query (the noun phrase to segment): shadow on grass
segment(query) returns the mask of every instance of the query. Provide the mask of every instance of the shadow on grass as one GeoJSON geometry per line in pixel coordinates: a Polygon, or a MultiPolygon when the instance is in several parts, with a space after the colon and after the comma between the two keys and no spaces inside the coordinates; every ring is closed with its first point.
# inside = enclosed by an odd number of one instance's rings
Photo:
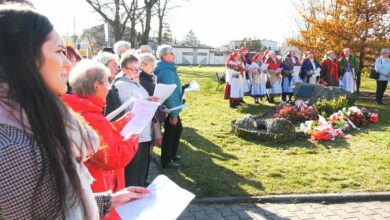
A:
{"type": "Polygon", "coordinates": [[[236,157],[223,152],[221,147],[216,145],[197,133],[196,129],[190,128],[185,128],[181,138],[182,140],[179,147],[179,152],[182,154],[183,158],[180,162],[181,168],[177,170],[168,169],[166,172],[176,183],[180,183],[181,186],[191,191],[197,195],[197,197],[218,196],[226,196],[249,195],[249,193],[241,186],[246,185],[255,188],[260,191],[264,189],[262,183],[252,180],[240,175],[229,169],[218,164],[222,164],[231,163],[233,167],[235,163],[239,163],[236,157]]]}
{"type": "MultiPolygon", "coordinates": [[[[262,104],[252,104],[248,103],[238,107],[238,111],[245,114],[251,114],[255,116],[264,116],[268,114],[270,112],[275,109],[275,106],[265,105],[261,103],[262,104]]],[[[248,100],[249,99],[245,100],[248,101],[248,100]]],[[[250,101],[252,101],[251,99],[250,101]]]]}

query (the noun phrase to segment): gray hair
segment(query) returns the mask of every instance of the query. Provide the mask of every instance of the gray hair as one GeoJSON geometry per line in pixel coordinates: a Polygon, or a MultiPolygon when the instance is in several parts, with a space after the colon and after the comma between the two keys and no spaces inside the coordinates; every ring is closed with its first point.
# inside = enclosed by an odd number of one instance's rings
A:
{"type": "Polygon", "coordinates": [[[383,48],[381,51],[381,55],[388,54],[390,53],[389,49],[387,48],[383,48]]]}
{"type": "Polygon", "coordinates": [[[69,77],[69,82],[72,88],[73,93],[74,93],[81,97],[90,96],[95,95],[95,91],[94,86],[95,82],[99,81],[106,80],[110,77],[110,70],[100,62],[84,59],[78,63],[70,72],[69,77]]]}
{"type": "Polygon", "coordinates": [[[113,60],[118,60],[118,57],[114,54],[107,52],[102,52],[97,55],[97,56],[93,58],[93,60],[101,63],[106,66],[108,66],[108,63],[113,60]]]}
{"type": "Polygon", "coordinates": [[[155,62],[156,60],[156,59],[153,55],[148,53],[143,53],[145,54],[140,54],[138,57],[140,64],[141,65],[145,63],[151,62],[155,62]]]}
{"type": "Polygon", "coordinates": [[[151,46],[147,45],[141,45],[139,49],[141,51],[139,52],[145,51],[149,53],[153,53],[153,48],[152,50],[151,46]]]}
{"type": "Polygon", "coordinates": [[[131,49],[131,44],[129,42],[125,41],[119,41],[115,43],[114,46],[114,50],[115,54],[119,55],[119,52],[127,47],[130,49],[131,49]]]}
{"type": "Polygon", "coordinates": [[[162,45],[158,47],[157,51],[156,55],[157,54],[158,59],[162,60],[164,55],[168,53],[173,53],[174,51],[173,47],[169,45],[162,45]]]}

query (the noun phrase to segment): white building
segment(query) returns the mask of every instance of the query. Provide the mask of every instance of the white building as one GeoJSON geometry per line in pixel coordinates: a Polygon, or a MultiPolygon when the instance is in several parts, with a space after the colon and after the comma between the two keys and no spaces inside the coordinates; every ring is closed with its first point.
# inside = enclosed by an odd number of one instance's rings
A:
{"type": "Polygon", "coordinates": [[[261,44],[263,48],[267,48],[269,50],[278,51],[279,49],[279,43],[272,40],[268,40],[264,39],[262,41],[261,39],[261,44]]]}
{"type": "Polygon", "coordinates": [[[221,51],[212,47],[206,45],[200,44],[183,43],[166,43],[170,45],[174,48],[175,58],[175,63],[179,65],[224,65],[230,53],[229,51],[221,51]]]}
{"type": "MultiPolygon", "coordinates": [[[[263,51],[265,50],[268,50],[279,51],[279,43],[275,41],[271,40],[264,39],[260,40],[262,48],[258,48],[263,51]]],[[[242,45],[242,40],[232,40],[234,41],[230,41],[228,45],[226,45],[230,50],[239,49],[242,45]]],[[[251,39],[254,40],[256,39],[251,39]]]]}

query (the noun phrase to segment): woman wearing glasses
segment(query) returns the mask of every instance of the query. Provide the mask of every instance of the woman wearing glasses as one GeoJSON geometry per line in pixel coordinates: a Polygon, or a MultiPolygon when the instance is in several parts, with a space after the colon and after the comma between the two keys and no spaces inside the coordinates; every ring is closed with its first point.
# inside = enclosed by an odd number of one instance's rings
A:
{"type": "MultiPolygon", "coordinates": [[[[138,58],[131,54],[123,54],[121,61],[121,69],[122,71],[119,76],[114,83],[115,87],[118,89],[119,97],[122,103],[123,103],[132,98],[134,98],[137,100],[141,100],[158,101],[158,98],[153,96],[149,96],[148,92],[140,85],[139,80],[139,76],[140,66],[138,58]]],[[[146,177],[148,165],[149,151],[151,143],[151,121],[141,133],[139,141],[139,147],[137,152],[132,161],[126,166],[125,171],[125,182],[126,186],[144,186],[145,184],[146,177]]],[[[126,110],[131,111],[132,106],[126,110]]]]}

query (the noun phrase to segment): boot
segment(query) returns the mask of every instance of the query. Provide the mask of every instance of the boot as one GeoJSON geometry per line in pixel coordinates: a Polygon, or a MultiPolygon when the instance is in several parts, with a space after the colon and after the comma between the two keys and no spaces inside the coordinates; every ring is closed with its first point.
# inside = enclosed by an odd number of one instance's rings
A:
{"type": "Polygon", "coordinates": [[[285,103],[286,99],[286,94],[283,93],[282,96],[282,101],[284,101],[285,103]]]}

